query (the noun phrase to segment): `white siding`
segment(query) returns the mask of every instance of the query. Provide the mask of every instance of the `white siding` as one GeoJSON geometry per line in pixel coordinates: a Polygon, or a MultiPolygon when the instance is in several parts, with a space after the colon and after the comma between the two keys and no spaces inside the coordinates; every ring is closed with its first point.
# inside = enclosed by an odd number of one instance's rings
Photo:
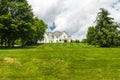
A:
{"type": "Polygon", "coordinates": [[[45,43],[57,43],[70,42],[71,40],[69,36],[66,32],[57,32],[59,33],[55,32],[51,32],[49,33],[45,33],[44,36],[44,40],[40,42],[45,43]]]}

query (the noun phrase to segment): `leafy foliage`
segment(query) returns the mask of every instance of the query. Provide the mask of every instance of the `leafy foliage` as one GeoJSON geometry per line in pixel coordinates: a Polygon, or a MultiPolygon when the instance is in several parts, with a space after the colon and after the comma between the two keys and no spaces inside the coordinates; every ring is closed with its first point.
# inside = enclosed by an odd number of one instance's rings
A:
{"type": "MultiPolygon", "coordinates": [[[[21,40],[21,44],[24,45],[29,41],[33,41],[33,40],[35,36],[34,37],[35,32],[37,34],[35,29],[34,31],[33,27],[36,27],[36,24],[33,22],[35,22],[34,20],[34,16],[31,8],[28,4],[26,0],[0,0],[0,38],[1,46],[5,45],[6,46],[13,47],[15,43],[15,41],[19,39],[21,40]]],[[[40,26],[41,32],[38,34],[42,34],[38,36],[41,37],[45,31],[46,27],[44,22],[40,22],[42,21],[38,19],[39,24],[40,24],[42,25],[37,25],[37,27],[40,26]]]]}
{"type": "Polygon", "coordinates": [[[93,26],[88,29],[87,38],[87,42],[94,45],[98,45],[102,47],[108,47],[119,46],[120,45],[120,41],[119,30],[118,29],[119,25],[113,21],[114,19],[108,16],[111,14],[106,10],[103,8],[101,8],[100,11],[97,16],[96,22],[96,26],[93,26]]]}

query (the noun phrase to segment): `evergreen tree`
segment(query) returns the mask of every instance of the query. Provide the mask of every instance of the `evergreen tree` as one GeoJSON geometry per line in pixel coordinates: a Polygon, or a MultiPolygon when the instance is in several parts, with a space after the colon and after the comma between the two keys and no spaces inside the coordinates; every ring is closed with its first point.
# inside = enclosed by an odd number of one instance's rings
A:
{"type": "Polygon", "coordinates": [[[92,27],[91,27],[88,29],[87,38],[88,43],[95,45],[98,45],[102,47],[108,47],[119,46],[120,44],[119,34],[118,31],[119,33],[118,28],[119,25],[113,21],[114,19],[109,16],[110,14],[108,11],[103,8],[101,8],[100,11],[97,16],[96,21],[96,26],[92,27]]]}

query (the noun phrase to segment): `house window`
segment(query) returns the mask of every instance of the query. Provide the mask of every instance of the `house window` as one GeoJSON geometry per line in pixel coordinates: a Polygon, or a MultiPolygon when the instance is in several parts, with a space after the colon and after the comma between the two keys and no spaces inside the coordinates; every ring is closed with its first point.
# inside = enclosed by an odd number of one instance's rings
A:
{"type": "Polygon", "coordinates": [[[61,42],[61,38],[59,41],[61,42]]]}
{"type": "Polygon", "coordinates": [[[58,43],[58,40],[55,41],[58,43]]]}
{"type": "Polygon", "coordinates": [[[59,38],[59,36],[56,36],[56,38],[59,38]]]}
{"type": "Polygon", "coordinates": [[[54,38],[54,35],[52,35],[52,38],[54,38]]]}

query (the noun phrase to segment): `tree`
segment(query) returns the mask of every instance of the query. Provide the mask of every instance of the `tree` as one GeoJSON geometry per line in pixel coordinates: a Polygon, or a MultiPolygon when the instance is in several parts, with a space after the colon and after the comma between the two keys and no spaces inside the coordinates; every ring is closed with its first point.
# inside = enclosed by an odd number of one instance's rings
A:
{"type": "Polygon", "coordinates": [[[103,8],[101,8],[99,13],[98,14],[95,23],[96,21],[96,26],[92,27],[91,26],[88,30],[87,37],[87,42],[93,45],[98,45],[102,47],[107,47],[120,46],[117,44],[120,44],[119,34],[118,31],[118,27],[119,25],[113,21],[114,19],[108,16],[111,14],[106,10],[103,8]]]}
{"type": "MultiPolygon", "coordinates": [[[[34,16],[32,11],[31,6],[28,5],[27,0],[0,0],[0,36],[1,46],[5,45],[9,47],[13,47],[15,43],[15,41],[19,39],[20,41],[21,39],[21,44],[25,45],[27,43],[25,42],[32,41],[34,37],[35,32],[36,33],[34,29],[32,28],[36,25],[32,23],[34,22],[34,16]]],[[[43,34],[45,31],[44,29],[42,33],[39,34],[43,34]]],[[[40,29],[43,30],[41,29],[45,27],[45,26],[40,29]]]]}
{"type": "Polygon", "coordinates": [[[35,36],[35,42],[36,44],[38,40],[41,40],[45,37],[43,36],[45,31],[46,31],[47,26],[44,22],[44,21],[39,19],[36,17],[35,16],[34,21],[33,25],[34,23],[35,36]]]}
{"type": "Polygon", "coordinates": [[[40,41],[45,37],[43,36],[45,31],[46,31],[47,26],[44,22],[44,21],[36,17],[34,18],[33,19],[32,25],[33,23],[32,30],[33,30],[32,33],[33,33],[32,36],[33,34],[32,40],[27,42],[27,45],[30,45],[37,44],[38,40],[40,41]]]}

